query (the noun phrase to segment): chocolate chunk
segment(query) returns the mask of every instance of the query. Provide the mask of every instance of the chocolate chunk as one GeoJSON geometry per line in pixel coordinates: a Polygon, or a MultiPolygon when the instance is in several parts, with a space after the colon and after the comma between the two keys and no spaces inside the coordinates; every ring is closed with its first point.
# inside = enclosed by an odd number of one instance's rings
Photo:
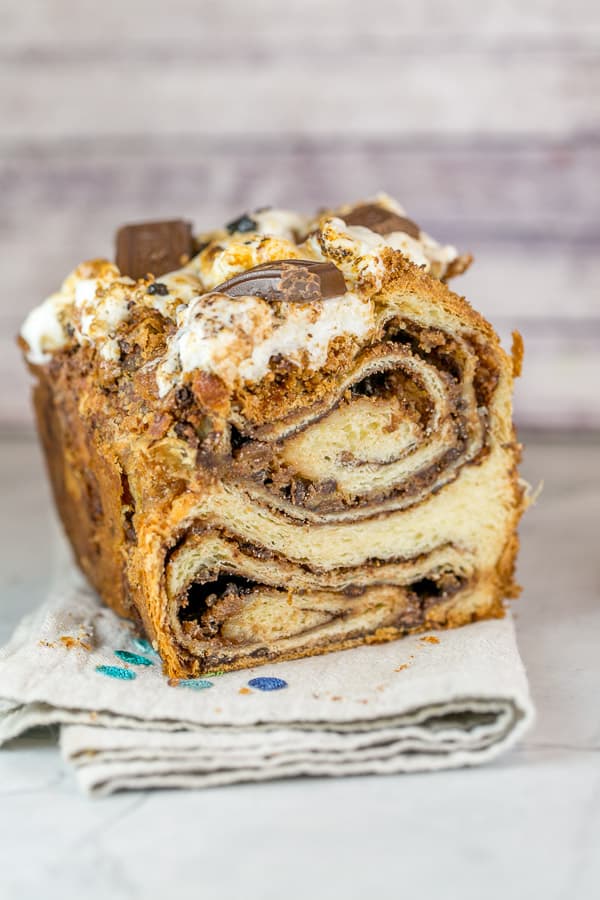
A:
{"type": "Polygon", "coordinates": [[[149,222],[124,226],[119,229],[116,240],[116,263],[122,274],[137,279],[151,274],[157,277],[179,268],[188,261],[192,253],[192,239],[191,224],[183,220],[171,220],[173,221],[149,222]]]}
{"type": "Polygon", "coordinates": [[[175,394],[175,398],[177,405],[182,407],[187,406],[192,402],[193,398],[193,394],[189,387],[184,385],[176,389],[175,394]]]}
{"type": "Polygon", "coordinates": [[[154,282],[148,286],[147,293],[153,295],[165,296],[169,294],[169,290],[166,284],[156,281],[158,282],[154,282]]]}
{"type": "Polygon", "coordinates": [[[398,231],[403,232],[414,238],[420,238],[420,227],[411,220],[376,204],[362,204],[343,216],[345,223],[352,226],[357,225],[366,227],[375,232],[382,235],[398,231]]]}
{"type": "Polygon", "coordinates": [[[242,233],[256,231],[258,226],[256,221],[254,220],[246,214],[244,214],[237,219],[227,224],[226,227],[227,231],[231,234],[237,233],[242,233]]]}
{"type": "Polygon", "coordinates": [[[245,271],[214,288],[213,292],[226,294],[231,297],[246,296],[259,296],[268,301],[277,300],[304,303],[319,301],[343,295],[346,289],[343,274],[333,263],[308,260],[288,259],[260,265],[245,271]]]}

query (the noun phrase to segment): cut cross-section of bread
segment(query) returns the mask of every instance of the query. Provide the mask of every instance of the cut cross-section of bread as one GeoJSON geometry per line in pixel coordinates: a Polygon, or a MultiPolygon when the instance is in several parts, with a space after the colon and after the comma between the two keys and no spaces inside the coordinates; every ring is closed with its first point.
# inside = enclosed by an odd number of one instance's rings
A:
{"type": "MultiPolygon", "coordinates": [[[[195,240],[183,268],[135,279],[105,260],[83,264],[25,323],[21,340],[36,379],[35,406],[58,509],[80,565],[106,602],[120,613],[139,620],[161,654],[167,674],[177,677],[251,666],[394,639],[414,630],[463,624],[503,613],[503,599],[517,595],[513,577],[518,521],[526,502],[517,471],[519,453],[511,418],[513,366],[491,326],[443,282],[471,261],[425,235],[388,197],[323,214],[313,220],[275,210],[251,214],[195,240]]],[[[159,223],[164,238],[170,225],[187,234],[181,223],[159,223]]],[[[135,265],[143,267],[143,247],[135,246],[135,265]]]]}

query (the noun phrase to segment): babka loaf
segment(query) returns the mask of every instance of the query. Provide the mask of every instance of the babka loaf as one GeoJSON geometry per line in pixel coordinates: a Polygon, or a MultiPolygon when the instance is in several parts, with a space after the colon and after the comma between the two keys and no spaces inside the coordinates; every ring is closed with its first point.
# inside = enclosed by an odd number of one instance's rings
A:
{"type": "Polygon", "coordinates": [[[97,259],[79,266],[52,297],[28,315],[20,339],[35,380],[34,403],[57,506],[80,566],[106,603],[122,615],[139,620],[173,678],[195,676],[217,669],[230,670],[394,639],[416,630],[459,625],[502,614],[504,598],[515,596],[516,526],[526,501],[517,472],[519,453],[511,419],[511,392],[522,354],[518,337],[509,358],[491,326],[444,282],[464,270],[471,260],[429,238],[388,196],[306,218],[284,210],[260,209],[212,232],[193,237],[189,223],[176,221],[124,226],[117,236],[117,263],[97,259]]]}

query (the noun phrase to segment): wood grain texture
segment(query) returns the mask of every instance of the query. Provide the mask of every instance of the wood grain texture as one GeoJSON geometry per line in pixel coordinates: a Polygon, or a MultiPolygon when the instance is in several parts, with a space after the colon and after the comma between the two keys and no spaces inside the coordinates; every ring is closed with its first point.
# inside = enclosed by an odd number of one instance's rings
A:
{"type": "Polygon", "coordinates": [[[4,1],[0,22],[0,76],[3,86],[0,103],[5,138],[125,134],[297,135],[522,134],[562,137],[599,128],[600,112],[598,100],[600,16],[593,0],[566,5],[540,0],[521,5],[514,0],[483,5],[471,0],[450,4],[437,0],[407,5],[390,0],[368,4],[352,0],[281,5],[271,0],[251,4],[180,1],[167,4],[134,0],[118,4],[71,0],[4,1]]]}
{"type": "Polygon", "coordinates": [[[600,107],[595,87],[600,79],[600,60],[596,52],[569,50],[559,55],[532,52],[529,48],[511,54],[508,66],[505,54],[476,50],[453,56],[425,44],[420,51],[402,54],[401,69],[397,69],[400,51],[392,46],[388,54],[366,48],[360,52],[361,68],[357,78],[356,57],[345,49],[333,54],[329,46],[308,56],[281,51],[258,58],[196,50],[189,56],[180,53],[130,55],[125,47],[107,57],[81,52],[0,61],[0,108],[5,137],[51,138],[80,135],[151,134],[158,124],[163,134],[290,135],[306,132],[323,137],[351,132],[358,135],[449,134],[537,134],[558,137],[600,129],[600,107]]]}
{"type": "Polygon", "coordinates": [[[241,138],[239,142],[227,140],[148,141],[98,140],[55,144],[35,143],[0,150],[0,222],[6,254],[0,315],[18,314],[54,288],[80,259],[113,254],[113,235],[119,222],[165,216],[189,216],[199,230],[265,204],[297,206],[307,211],[324,204],[365,197],[383,188],[401,198],[411,216],[437,238],[474,253],[478,262],[466,278],[456,283],[490,316],[503,315],[575,317],[600,313],[592,288],[600,273],[600,260],[595,252],[600,238],[600,195],[591,189],[599,150],[594,140],[577,144],[519,142],[502,145],[470,142],[316,141],[251,141],[241,138]],[[37,257],[34,266],[27,248],[37,257]]]}
{"type": "Polygon", "coordinates": [[[379,0],[366,4],[360,0],[306,0],[301,4],[289,4],[283,9],[279,0],[256,0],[248,5],[235,0],[170,0],[168,7],[160,0],[127,0],[121,3],[99,3],[95,0],[5,0],[0,8],[0,46],[20,48],[58,43],[62,45],[111,41],[118,37],[132,44],[157,40],[162,43],[174,41],[177,47],[184,41],[196,42],[207,35],[250,36],[253,42],[277,38],[317,40],[335,36],[361,44],[371,38],[395,38],[438,37],[445,43],[485,42],[491,44],[515,38],[537,42],[576,40],[580,43],[600,38],[600,12],[597,4],[588,0],[572,0],[567,4],[559,0],[492,0],[484,4],[477,0],[464,0],[451,4],[444,0],[421,0],[417,3],[398,4],[397,0],[379,0]]]}
{"type": "Polygon", "coordinates": [[[440,230],[457,243],[476,238],[484,241],[597,243],[600,238],[600,194],[590,188],[597,176],[600,153],[600,131],[598,136],[557,141],[529,137],[496,139],[466,138],[359,138],[354,134],[324,139],[309,138],[251,137],[242,133],[232,137],[152,136],[141,138],[107,137],[14,141],[0,138],[0,172],[3,203],[0,215],[29,219],[36,213],[28,204],[41,203],[40,213],[53,213],[59,196],[63,197],[61,216],[76,215],[83,202],[113,223],[117,214],[133,215],[180,210],[193,214],[201,227],[246,208],[268,203],[297,205],[307,211],[320,205],[340,203],[346,197],[366,196],[383,188],[398,195],[425,227],[440,230]]]}
{"type": "Polygon", "coordinates": [[[112,235],[120,222],[185,215],[201,228],[265,203],[310,209],[388,190],[434,236],[476,254],[476,266],[454,285],[507,336],[515,326],[524,332],[528,352],[516,408],[524,423],[600,426],[599,363],[600,267],[600,6],[592,0],[576,0],[568,5],[550,0],[496,0],[492,2],[427,0],[411,5],[385,0],[368,5],[351,0],[282,5],[270,0],[255,3],[137,0],[99,5],[88,0],[5,0],[0,6],[0,228],[3,290],[0,299],[0,376],[8,387],[0,401],[0,422],[29,423],[26,380],[12,340],[25,311],[50,292],[79,260],[112,252],[112,235]]]}

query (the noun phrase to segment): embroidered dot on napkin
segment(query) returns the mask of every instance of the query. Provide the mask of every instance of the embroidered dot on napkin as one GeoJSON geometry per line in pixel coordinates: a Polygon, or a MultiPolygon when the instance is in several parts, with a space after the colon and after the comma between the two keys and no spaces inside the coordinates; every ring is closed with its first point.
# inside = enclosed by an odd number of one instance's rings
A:
{"type": "Polygon", "coordinates": [[[154,665],[153,661],[144,656],[124,650],[115,650],[114,653],[117,657],[125,662],[133,665],[148,666],[154,665]]]}
{"type": "Polygon", "coordinates": [[[273,691],[282,689],[288,687],[287,682],[282,679],[274,677],[257,677],[250,680],[247,684],[251,687],[263,691],[273,691]]]}
{"type": "Polygon", "coordinates": [[[100,665],[96,667],[95,671],[100,674],[117,679],[126,680],[132,680],[136,678],[136,673],[128,669],[116,666],[106,665],[100,665]]]}
{"type": "Polygon", "coordinates": [[[158,655],[152,646],[149,641],[144,638],[135,637],[132,639],[132,643],[135,648],[142,653],[154,655],[158,655]]]}
{"type": "Polygon", "coordinates": [[[213,687],[213,683],[205,679],[197,678],[199,679],[174,679],[172,685],[178,687],[186,687],[198,690],[204,690],[213,687]]]}

